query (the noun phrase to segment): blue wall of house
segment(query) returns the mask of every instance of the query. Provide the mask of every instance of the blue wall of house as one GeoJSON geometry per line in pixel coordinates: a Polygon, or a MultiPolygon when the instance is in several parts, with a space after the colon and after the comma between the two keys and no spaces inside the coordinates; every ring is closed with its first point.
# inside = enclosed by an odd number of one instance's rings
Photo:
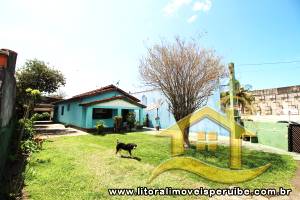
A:
{"type": "Polygon", "coordinates": [[[62,103],[57,105],[58,109],[56,115],[55,113],[56,118],[55,120],[59,122],[76,126],[81,127],[85,127],[83,126],[85,119],[84,120],[85,114],[85,110],[82,106],[78,105],[82,102],[80,101],[76,101],[72,102],[68,102],[62,103]],[[62,114],[62,110],[64,110],[63,116],[62,114]],[[69,105],[69,110],[68,108],[69,105]]]}
{"type": "MultiPolygon", "coordinates": [[[[118,95],[122,95],[121,93],[113,91],[115,92],[110,92],[90,97],[88,97],[74,101],[65,102],[59,103],[57,105],[56,121],[67,124],[73,125],[78,127],[87,128],[95,128],[96,122],[101,119],[93,119],[92,116],[94,108],[106,108],[113,109],[113,116],[121,116],[121,109],[128,109],[133,112],[136,112],[136,118],[139,122],[139,117],[143,114],[142,108],[137,106],[133,108],[120,107],[112,106],[100,106],[94,105],[86,107],[85,106],[81,106],[78,104],[85,103],[99,100],[113,97],[118,95]],[[62,109],[64,109],[64,112],[62,116],[62,109]],[[68,105],[69,107],[71,109],[68,109],[68,105]]],[[[113,127],[114,123],[113,118],[109,119],[102,119],[107,127],[113,127]]]]}

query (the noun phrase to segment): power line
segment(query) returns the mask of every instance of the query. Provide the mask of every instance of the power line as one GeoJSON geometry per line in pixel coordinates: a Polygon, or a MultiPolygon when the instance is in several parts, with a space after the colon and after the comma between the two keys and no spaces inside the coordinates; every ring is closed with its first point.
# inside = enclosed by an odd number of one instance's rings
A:
{"type": "MultiPolygon", "coordinates": [[[[272,71],[279,70],[283,70],[282,68],[263,68],[257,69],[259,68],[255,68],[249,69],[251,68],[246,69],[240,68],[239,70],[243,72],[258,72],[263,71],[274,70],[272,71]]],[[[285,70],[291,70],[300,69],[300,66],[285,66],[284,69],[285,70]]]]}
{"type": "Polygon", "coordinates": [[[296,63],[300,63],[300,60],[294,60],[290,61],[285,61],[271,62],[255,63],[241,64],[237,64],[237,66],[245,66],[260,65],[270,65],[283,64],[296,63]]]}

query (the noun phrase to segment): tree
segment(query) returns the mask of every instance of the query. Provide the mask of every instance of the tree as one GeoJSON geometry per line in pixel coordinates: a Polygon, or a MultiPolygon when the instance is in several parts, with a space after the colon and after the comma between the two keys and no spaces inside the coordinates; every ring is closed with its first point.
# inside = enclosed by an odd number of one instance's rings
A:
{"type": "Polygon", "coordinates": [[[26,61],[24,66],[16,72],[17,86],[18,90],[23,93],[28,88],[36,89],[44,93],[49,93],[49,94],[54,92],[60,87],[65,85],[65,78],[61,72],[50,67],[49,65],[42,61],[35,59],[31,60],[26,61]]]}
{"type": "Polygon", "coordinates": [[[22,118],[26,111],[27,112],[31,113],[32,110],[27,111],[24,107],[24,104],[26,104],[28,94],[25,89],[31,88],[33,90],[37,90],[41,92],[41,93],[45,93],[49,94],[54,92],[60,87],[65,85],[65,78],[61,72],[52,68],[44,62],[36,59],[31,60],[27,60],[24,65],[16,72],[17,90],[17,110],[18,118],[22,118]]]}
{"type": "MultiPolygon", "coordinates": [[[[246,107],[251,112],[253,112],[252,108],[251,110],[251,105],[255,98],[254,97],[249,91],[250,90],[243,88],[245,87],[241,87],[240,83],[237,79],[235,83],[235,88],[236,92],[235,97],[237,104],[241,109],[241,112],[244,113],[246,107]]],[[[229,91],[225,91],[227,92],[223,92],[220,94],[221,100],[221,106],[224,111],[229,105],[230,104],[229,91]]]]}
{"type": "MultiPolygon", "coordinates": [[[[171,111],[177,121],[190,114],[202,106],[206,104],[208,98],[217,86],[220,78],[226,77],[225,68],[221,63],[221,59],[216,55],[214,50],[210,50],[201,48],[196,41],[192,40],[187,42],[177,37],[173,43],[161,41],[161,43],[147,49],[147,55],[140,60],[139,73],[146,85],[160,89],[167,99],[171,111]]],[[[186,147],[190,145],[188,138],[189,134],[189,128],[184,131],[184,141],[186,147]]]]}

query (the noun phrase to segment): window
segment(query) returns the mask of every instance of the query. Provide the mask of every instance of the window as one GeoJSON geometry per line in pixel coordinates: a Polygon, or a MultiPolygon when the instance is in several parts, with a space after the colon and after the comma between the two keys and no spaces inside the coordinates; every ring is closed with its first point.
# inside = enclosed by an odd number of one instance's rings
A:
{"type": "Polygon", "coordinates": [[[67,111],[71,110],[70,109],[70,102],[67,106],[67,111]]]}
{"type": "Polygon", "coordinates": [[[61,111],[61,115],[64,115],[64,106],[62,106],[61,111]]]}
{"type": "Polygon", "coordinates": [[[108,119],[112,118],[112,109],[95,108],[94,108],[93,111],[93,119],[108,119]]]}

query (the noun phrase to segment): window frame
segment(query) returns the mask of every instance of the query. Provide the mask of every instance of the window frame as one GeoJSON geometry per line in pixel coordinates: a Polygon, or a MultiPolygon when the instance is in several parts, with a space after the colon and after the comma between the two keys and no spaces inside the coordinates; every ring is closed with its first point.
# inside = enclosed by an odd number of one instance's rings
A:
{"type": "Polygon", "coordinates": [[[112,119],[113,117],[113,109],[109,108],[93,108],[92,113],[92,118],[93,120],[106,119],[112,119]],[[99,113],[100,110],[101,111],[103,112],[101,113],[99,113]],[[98,113],[96,113],[97,111],[98,111],[98,113]],[[107,112],[104,112],[105,111],[107,112]]]}

